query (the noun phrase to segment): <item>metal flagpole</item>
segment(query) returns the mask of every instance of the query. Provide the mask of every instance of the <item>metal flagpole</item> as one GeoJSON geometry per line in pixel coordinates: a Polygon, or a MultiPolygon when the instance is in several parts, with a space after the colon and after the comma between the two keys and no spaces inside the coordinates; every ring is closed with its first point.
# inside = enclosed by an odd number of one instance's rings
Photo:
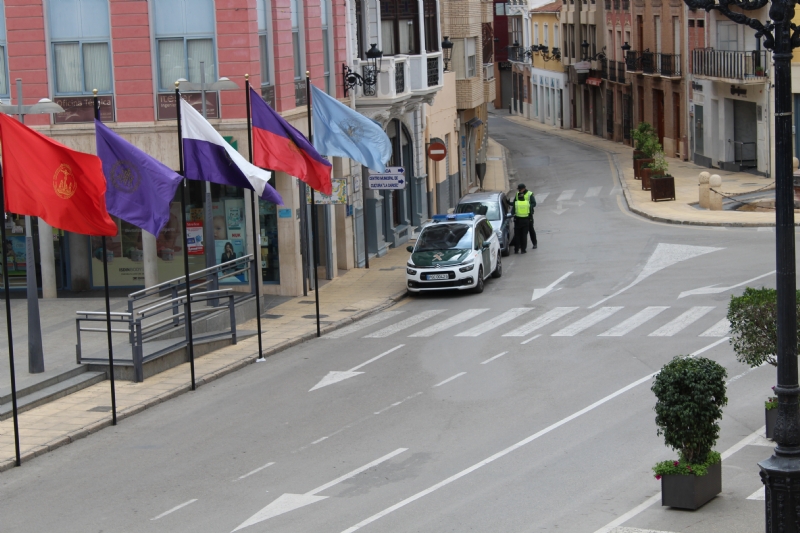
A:
{"type": "Polygon", "coordinates": [[[186,198],[187,181],[185,176],[182,140],[181,114],[180,107],[181,99],[179,86],[180,82],[175,81],[175,100],[177,116],[178,145],[179,159],[179,174],[184,177],[181,198],[182,221],[183,229],[185,281],[186,287],[186,314],[185,318],[186,330],[191,376],[191,390],[196,390],[194,357],[192,323],[190,281],[188,253],[186,207],[187,203],[186,198]]]}
{"type": "MultiPolygon", "coordinates": [[[[102,243],[102,254],[104,281],[104,287],[107,329],[108,357],[109,367],[109,374],[111,390],[112,425],[117,425],[117,416],[116,407],[115,388],[114,365],[110,307],[107,256],[107,250],[106,237],[101,235],[102,243]]],[[[96,120],[100,121],[100,111],[99,100],[97,94],[98,90],[93,88],[93,95],[94,115],[96,120]]]]}
{"type": "Polygon", "coordinates": [[[21,466],[21,460],[18,421],[18,414],[15,375],[13,339],[12,338],[12,327],[9,284],[7,251],[6,242],[6,227],[5,220],[6,218],[4,196],[4,188],[2,172],[0,169],[0,203],[3,209],[3,218],[0,222],[0,239],[2,239],[2,256],[3,264],[2,269],[3,277],[7,332],[9,356],[11,392],[12,400],[13,423],[16,459],[16,466],[21,466]]]}
{"type": "MultiPolygon", "coordinates": [[[[259,242],[260,238],[256,231],[256,219],[259,215],[258,204],[255,191],[251,191],[252,228],[254,253],[253,256],[253,284],[255,292],[256,302],[258,343],[258,351],[259,355],[257,361],[264,361],[262,346],[261,307],[259,285],[261,283],[259,274],[261,257],[259,242]]],[[[245,85],[246,95],[248,147],[249,161],[252,165],[253,160],[252,125],[249,74],[245,74],[245,85]]]]}
{"type": "MultiPolygon", "coordinates": [[[[315,191],[311,187],[311,216],[312,220],[311,229],[313,242],[312,243],[313,271],[315,297],[316,315],[317,337],[320,337],[320,321],[319,298],[318,271],[317,230],[317,216],[315,202],[315,191]]],[[[313,145],[311,97],[310,80],[310,73],[306,70],[307,107],[307,116],[309,136],[309,142],[313,145]]]]}

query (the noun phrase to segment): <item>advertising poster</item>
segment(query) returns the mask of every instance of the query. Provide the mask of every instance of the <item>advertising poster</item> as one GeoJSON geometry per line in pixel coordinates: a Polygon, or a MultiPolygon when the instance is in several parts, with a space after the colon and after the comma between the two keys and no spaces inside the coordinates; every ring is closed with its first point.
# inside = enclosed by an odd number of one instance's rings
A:
{"type": "Polygon", "coordinates": [[[204,255],[203,229],[203,221],[192,221],[187,223],[187,249],[189,255],[204,255]]]}
{"type": "Polygon", "coordinates": [[[6,236],[6,249],[8,265],[8,272],[10,277],[18,276],[19,277],[25,277],[26,273],[26,248],[24,236],[6,236]]]}
{"type": "Polygon", "coordinates": [[[215,241],[220,240],[227,239],[227,224],[225,215],[223,202],[218,201],[216,202],[212,202],[212,215],[215,241]]]}
{"type": "MultiPolygon", "coordinates": [[[[226,237],[215,241],[216,256],[218,264],[242,257],[246,254],[246,240],[244,199],[226,199],[222,202],[224,206],[225,230],[226,237]]],[[[248,278],[244,272],[235,276],[223,279],[221,283],[237,283],[246,282],[248,278]]]]}
{"type": "MultiPolygon", "coordinates": [[[[105,237],[108,267],[109,286],[127,287],[144,286],[144,274],[141,229],[128,223],[113,217],[111,218],[117,223],[118,233],[115,237],[105,237]]],[[[103,274],[102,253],[103,237],[92,236],[90,240],[92,257],[91,269],[92,273],[92,282],[95,287],[102,287],[104,283],[103,274]]]]}

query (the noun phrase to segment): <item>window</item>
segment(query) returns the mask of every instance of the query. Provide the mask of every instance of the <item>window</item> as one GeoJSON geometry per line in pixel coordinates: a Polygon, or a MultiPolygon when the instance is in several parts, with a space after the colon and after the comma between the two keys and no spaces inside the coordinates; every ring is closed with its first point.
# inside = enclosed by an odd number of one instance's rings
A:
{"type": "Polygon", "coordinates": [[[303,60],[301,34],[301,30],[299,22],[300,18],[300,8],[298,0],[290,0],[291,21],[292,33],[292,44],[294,67],[294,77],[297,81],[303,77],[303,60]]]}
{"type": "Polygon", "coordinates": [[[588,40],[590,45],[589,54],[594,57],[597,53],[596,44],[597,41],[596,36],[596,26],[592,25],[588,27],[588,32],[589,38],[588,40]]]}
{"type": "Polygon", "coordinates": [[[737,40],[738,29],[736,23],[730,22],[731,23],[719,22],[718,21],[717,26],[718,50],[736,51],[738,47],[738,38],[737,40]]]}
{"type": "Polygon", "coordinates": [[[331,36],[328,28],[333,27],[330,17],[330,12],[329,0],[320,0],[321,10],[321,23],[323,47],[323,63],[325,86],[325,91],[330,95],[335,96],[335,88],[332,83],[331,66],[331,49],[330,42],[331,36]]]}
{"type": "MultiPolygon", "coordinates": [[[[92,90],[96,88],[100,94],[109,94],[112,90],[112,78],[110,48],[109,49],[110,32],[108,0],[53,0],[47,3],[52,46],[55,83],[55,91],[57,95],[69,95],[92,94],[92,90]]],[[[4,94],[8,92],[7,84],[4,79],[4,94]]],[[[5,76],[5,65],[3,65],[3,76],[5,76]]],[[[3,64],[6,56],[3,52],[3,64]]],[[[5,30],[2,37],[5,41],[5,30]]]]}
{"type": "Polygon", "coordinates": [[[498,16],[504,16],[506,15],[505,8],[505,3],[495,3],[495,15],[498,16]]]}
{"type": "Polygon", "coordinates": [[[201,83],[201,62],[203,66],[203,74],[206,82],[212,82],[216,80],[214,37],[214,7],[213,0],[154,0],[155,10],[155,32],[157,44],[159,90],[164,91],[174,90],[174,82],[181,77],[193,83],[201,83]]]}
{"type": "Polygon", "coordinates": [[[655,41],[656,47],[656,53],[661,54],[661,20],[660,16],[655,16],[654,19],[655,41]]]}
{"type": "Polygon", "coordinates": [[[545,23],[543,27],[543,42],[544,46],[549,48],[549,35],[548,37],[549,29],[548,24],[545,23]]]}
{"type": "Polygon", "coordinates": [[[534,23],[534,29],[533,44],[537,46],[539,45],[539,25],[538,23],[534,23]]]}
{"type": "Polygon", "coordinates": [[[673,25],[673,50],[676,55],[680,54],[681,32],[681,28],[679,20],[679,17],[673,17],[672,21],[673,25]]]}
{"type": "Polygon", "coordinates": [[[381,18],[382,51],[385,56],[404,54],[419,54],[419,34],[418,21],[419,15],[416,0],[380,0],[381,18]]]}
{"type": "Polygon", "coordinates": [[[0,96],[9,96],[9,91],[8,76],[6,51],[7,47],[6,29],[4,11],[4,1],[0,0],[0,96]]]}
{"type": "Polygon", "coordinates": [[[258,0],[257,6],[258,26],[260,53],[260,59],[261,81],[262,86],[271,85],[271,67],[272,47],[271,38],[269,33],[270,23],[271,0],[258,0]]]}
{"type": "Polygon", "coordinates": [[[476,43],[476,37],[465,39],[466,67],[466,77],[469,78],[475,77],[477,74],[476,43]]]}
{"type": "Polygon", "coordinates": [[[560,42],[559,30],[559,26],[558,24],[554,24],[553,29],[553,42],[555,47],[558,47],[560,42]]]}
{"type": "Polygon", "coordinates": [[[436,0],[423,0],[424,27],[425,35],[425,47],[427,52],[436,52],[440,50],[439,27],[437,16],[437,9],[436,0]]]}

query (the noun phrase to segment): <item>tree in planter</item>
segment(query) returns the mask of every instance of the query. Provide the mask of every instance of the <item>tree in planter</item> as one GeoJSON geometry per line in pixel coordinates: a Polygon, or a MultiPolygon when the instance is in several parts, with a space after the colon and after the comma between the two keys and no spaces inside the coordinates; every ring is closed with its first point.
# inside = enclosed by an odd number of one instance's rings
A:
{"type": "Polygon", "coordinates": [[[644,146],[647,141],[656,138],[655,131],[652,125],[647,122],[642,122],[637,125],[637,127],[633,130],[632,135],[634,142],[634,150],[645,152],[644,146]]]}
{"type": "Polygon", "coordinates": [[[662,150],[659,150],[652,155],[653,161],[646,166],[651,170],[651,176],[656,176],[661,175],[665,176],[668,175],[668,163],[662,150]]]}
{"type": "Polygon", "coordinates": [[[722,415],[722,407],[727,404],[725,381],[727,374],[724,368],[710,359],[678,356],[664,366],[656,377],[651,389],[658,399],[655,406],[657,434],[664,437],[665,444],[679,452],[679,460],[661,462],[653,468],[657,478],[667,474],[704,475],[708,467],[721,461],[719,454],[712,451],[719,435],[719,420],[722,415]]]}

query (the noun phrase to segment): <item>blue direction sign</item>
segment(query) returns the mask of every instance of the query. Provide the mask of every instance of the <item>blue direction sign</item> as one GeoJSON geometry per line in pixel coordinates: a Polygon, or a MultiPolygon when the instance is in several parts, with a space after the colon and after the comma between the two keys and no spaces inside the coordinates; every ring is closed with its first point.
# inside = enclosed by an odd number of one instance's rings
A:
{"type": "Polygon", "coordinates": [[[369,189],[384,189],[395,190],[406,188],[405,171],[404,167],[386,167],[386,171],[381,173],[373,172],[371,169],[368,177],[369,189]]]}

